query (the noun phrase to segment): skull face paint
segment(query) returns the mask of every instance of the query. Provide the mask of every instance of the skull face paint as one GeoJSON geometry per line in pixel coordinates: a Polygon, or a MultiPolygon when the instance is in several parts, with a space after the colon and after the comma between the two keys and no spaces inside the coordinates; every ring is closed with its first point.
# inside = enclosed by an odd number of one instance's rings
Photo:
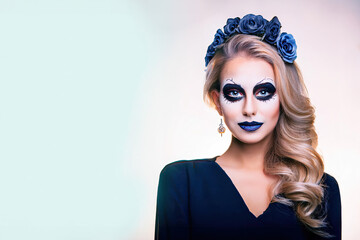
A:
{"type": "Polygon", "coordinates": [[[278,120],[280,112],[280,103],[279,98],[276,92],[276,88],[274,80],[274,74],[272,66],[264,60],[260,59],[243,56],[239,56],[228,61],[225,65],[221,73],[220,80],[219,106],[221,110],[221,113],[227,126],[234,136],[240,141],[246,143],[256,143],[262,141],[271,137],[278,120]]]}

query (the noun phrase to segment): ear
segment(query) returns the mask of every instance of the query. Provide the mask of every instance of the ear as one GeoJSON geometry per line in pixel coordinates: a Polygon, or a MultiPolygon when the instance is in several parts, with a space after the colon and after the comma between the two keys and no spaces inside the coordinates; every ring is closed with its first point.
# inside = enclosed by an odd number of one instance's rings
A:
{"type": "Polygon", "coordinates": [[[215,90],[212,90],[210,96],[211,94],[211,99],[212,97],[214,104],[215,102],[216,109],[221,117],[222,116],[223,116],[222,110],[220,104],[219,99],[220,95],[219,91],[215,90]]]}

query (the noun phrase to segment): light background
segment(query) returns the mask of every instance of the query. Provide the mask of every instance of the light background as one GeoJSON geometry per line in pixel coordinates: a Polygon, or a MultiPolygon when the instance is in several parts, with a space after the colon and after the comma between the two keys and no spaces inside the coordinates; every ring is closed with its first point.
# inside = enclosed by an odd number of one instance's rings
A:
{"type": "Polygon", "coordinates": [[[312,102],[316,109],[316,126],[319,137],[319,149],[325,160],[326,171],[337,179],[341,190],[343,217],[343,239],[356,239],[359,235],[360,203],[360,162],[359,92],[360,88],[360,4],[357,0],[286,1],[237,0],[227,1],[167,1],[58,0],[0,0],[0,239],[73,240],[153,239],[157,188],[159,173],[166,164],[177,160],[213,157],[222,154],[230,143],[229,131],[221,138],[217,131],[220,118],[215,110],[210,109],[202,102],[202,89],[204,81],[204,55],[217,29],[223,27],[227,18],[253,13],[262,15],[269,20],[275,15],[281,20],[283,31],[294,34],[298,45],[298,62],[303,73],[312,102]]]}

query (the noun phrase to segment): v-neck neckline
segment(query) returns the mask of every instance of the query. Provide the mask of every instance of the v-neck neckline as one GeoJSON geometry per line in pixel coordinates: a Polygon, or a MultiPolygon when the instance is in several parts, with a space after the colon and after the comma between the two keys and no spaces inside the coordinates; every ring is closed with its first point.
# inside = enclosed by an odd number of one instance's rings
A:
{"type": "Polygon", "coordinates": [[[245,201],[241,195],[241,193],[240,193],[231,179],[224,169],[216,162],[216,159],[220,156],[216,156],[210,160],[217,166],[220,171],[228,181],[231,186],[232,189],[237,192],[237,195],[240,200],[240,201],[247,210],[251,216],[252,217],[257,220],[258,220],[264,216],[270,209],[273,204],[273,203],[271,200],[267,208],[261,214],[256,217],[250,210],[245,201]]]}

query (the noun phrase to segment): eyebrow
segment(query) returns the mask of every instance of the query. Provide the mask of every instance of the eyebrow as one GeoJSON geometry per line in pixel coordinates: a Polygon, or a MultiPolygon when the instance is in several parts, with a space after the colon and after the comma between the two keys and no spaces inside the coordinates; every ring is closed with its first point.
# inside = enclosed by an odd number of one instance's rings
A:
{"type": "Polygon", "coordinates": [[[224,81],[231,81],[235,84],[240,85],[240,84],[235,83],[232,78],[231,79],[227,79],[224,81]]]}
{"type": "Polygon", "coordinates": [[[254,86],[258,85],[265,80],[269,80],[273,82],[274,84],[274,80],[272,78],[266,77],[263,79],[254,86]]]}
{"type": "MultiPolygon", "coordinates": [[[[269,80],[273,82],[274,83],[275,83],[273,79],[268,77],[263,78],[261,81],[260,81],[257,83],[256,84],[254,87],[258,86],[260,84],[265,80],[269,80]]],[[[232,78],[228,78],[230,79],[226,79],[225,81],[230,81],[234,83],[235,85],[239,85],[241,88],[241,85],[234,82],[232,78]]]]}

